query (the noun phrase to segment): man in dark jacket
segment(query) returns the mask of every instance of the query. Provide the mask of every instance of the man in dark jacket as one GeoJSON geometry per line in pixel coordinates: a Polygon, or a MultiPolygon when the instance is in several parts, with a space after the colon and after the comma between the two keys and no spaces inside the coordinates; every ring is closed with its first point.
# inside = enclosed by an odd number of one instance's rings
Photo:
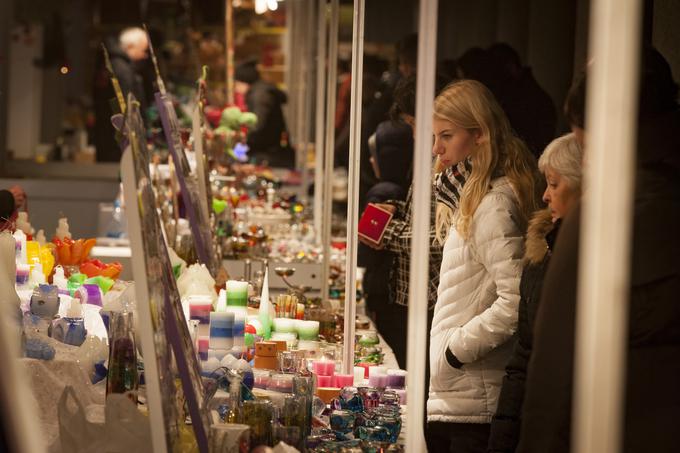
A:
{"type": "Polygon", "coordinates": [[[272,166],[290,168],[295,167],[295,154],[289,143],[289,137],[281,106],[287,102],[287,95],[273,85],[261,79],[254,60],[249,60],[236,67],[234,77],[236,82],[235,87],[236,92],[245,93],[245,100],[248,110],[257,116],[257,122],[256,126],[248,130],[247,141],[250,151],[249,155],[260,161],[266,161],[272,166]]]}
{"type": "MultiPolygon", "coordinates": [[[[657,51],[645,51],[640,94],[640,119],[638,125],[638,149],[634,203],[629,316],[623,442],[624,452],[652,452],[659,453],[677,451],[680,439],[677,427],[677,415],[680,410],[680,331],[680,240],[677,233],[680,229],[680,136],[676,133],[680,126],[680,113],[676,103],[677,87],[672,80],[670,68],[657,51]]],[[[570,452],[570,446],[578,261],[580,209],[576,209],[563,223],[545,280],[536,321],[533,355],[529,367],[518,452],[553,453],[570,452]]]]}

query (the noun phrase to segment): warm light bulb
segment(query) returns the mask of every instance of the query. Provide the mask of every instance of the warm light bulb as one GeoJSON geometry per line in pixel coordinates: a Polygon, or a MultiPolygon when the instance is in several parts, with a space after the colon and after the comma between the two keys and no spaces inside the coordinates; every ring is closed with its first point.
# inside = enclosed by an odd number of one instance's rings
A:
{"type": "Polygon", "coordinates": [[[66,66],[62,66],[60,69],[60,73],[64,75],[65,75],[69,72],[69,68],[66,66]]]}
{"type": "Polygon", "coordinates": [[[278,6],[278,4],[277,0],[267,0],[267,7],[271,10],[273,11],[277,10],[278,6]]]}
{"type": "Polygon", "coordinates": [[[258,14],[262,14],[266,12],[267,10],[267,0],[255,0],[255,12],[258,14]]]}

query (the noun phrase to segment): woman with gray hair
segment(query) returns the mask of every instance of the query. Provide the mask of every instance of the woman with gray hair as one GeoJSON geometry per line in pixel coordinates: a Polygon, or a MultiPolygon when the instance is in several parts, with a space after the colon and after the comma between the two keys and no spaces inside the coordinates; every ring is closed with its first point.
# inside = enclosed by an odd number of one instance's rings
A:
{"type": "Polygon", "coordinates": [[[524,267],[520,283],[520,300],[518,320],[517,339],[504,376],[496,413],[492,420],[488,449],[489,453],[514,452],[518,444],[520,434],[522,405],[524,399],[526,375],[532,348],[534,323],[539,304],[543,280],[551,255],[561,221],[575,205],[580,197],[581,190],[583,149],[572,132],[554,140],[548,145],[539,160],[538,165],[546,180],[546,189],[543,195],[543,200],[549,207],[535,213],[530,221],[525,244],[524,267]]]}

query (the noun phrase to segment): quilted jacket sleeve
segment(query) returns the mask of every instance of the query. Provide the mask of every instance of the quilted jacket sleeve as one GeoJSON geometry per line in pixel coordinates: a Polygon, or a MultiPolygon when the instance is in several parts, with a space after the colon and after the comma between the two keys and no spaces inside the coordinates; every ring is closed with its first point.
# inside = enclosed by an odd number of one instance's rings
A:
{"type": "MultiPolygon", "coordinates": [[[[449,340],[449,349],[462,364],[476,361],[493,349],[507,341],[516,330],[520,295],[519,286],[522,269],[522,259],[524,243],[523,223],[520,219],[519,211],[513,198],[506,194],[493,194],[484,199],[478,208],[473,220],[470,239],[473,256],[483,267],[495,284],[494,300],[485,310],[454,331],[449,340]]],[[[479,297],[489,297],[488,294],[480,294],[479,297]]]]}

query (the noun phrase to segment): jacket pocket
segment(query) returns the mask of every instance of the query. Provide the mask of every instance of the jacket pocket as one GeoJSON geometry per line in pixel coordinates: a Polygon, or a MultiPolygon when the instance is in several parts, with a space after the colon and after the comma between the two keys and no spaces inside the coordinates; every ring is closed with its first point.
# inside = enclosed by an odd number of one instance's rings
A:
{"type": "Polygon", "coordinates": [[[462,380],[466,375],[466,371],[462,368],[455,368],[450,365],[446,357],[446,349],[453,331],[450,329],[439,333],[431,338],[430,356],[431,376],[430,385],[433,392],[443,392],[457,390],[462,380]]]}

